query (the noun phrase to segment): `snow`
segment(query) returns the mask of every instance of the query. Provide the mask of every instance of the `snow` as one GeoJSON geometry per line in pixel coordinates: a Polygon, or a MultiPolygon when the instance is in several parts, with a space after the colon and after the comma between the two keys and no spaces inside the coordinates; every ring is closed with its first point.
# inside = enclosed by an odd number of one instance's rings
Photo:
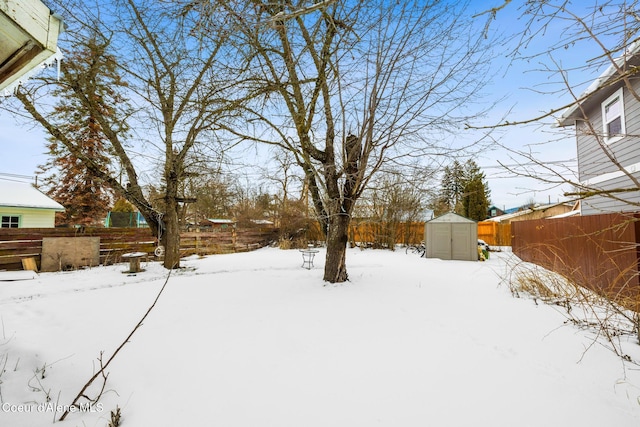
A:
{"type": "MultiPolygon", "coordinates": [[[[640,425],[640,367],[623,361],[603,344],[594,345],[594,334],[565,324],[560,309],[513,297],[502,281],[511,253],[494,253],[487,262],[449,261],[419,258],[401,251],[349,250],[347,260],[350,282],[334,286],[321,281],[325,250],[321,249],[311,270],[303,269],[300,251],[266,248],[254,252],[184,259],[182,270],[173,272],[155,308],[108,368],[107,390],[93,412],[75,412],[58,426],[106,426],[111,410],[121,407],[123,426],[350,426],[634,426],[640,425]]],[[[144,265],[145,273],[125,275],[126,263],[73,272],[41,273],[36,279],[0,283],[0,311],[3,329],[0,338],[1,393],[0,425],[20,427],[50,425],[56,415],[46,403],[46,390],[53,404],[68,405],[97,368],[100,351],[106,361],[148,309],[166,279],[166,272],[157,262],[144,265]],[[32,407],[33,412],[17,412],[32,407]]],[[[626,351],[636,360],[640,359],[640,346],[629,343],[626,351]]]]}
{"type": "Polygon", "coordinates": [[[7,180],[0,179],[0,206],[11,207],[26,207],[48,209],[53,209],[57,211],[64,211],[64,207],[35,188],[31,184],[7,180]]]}

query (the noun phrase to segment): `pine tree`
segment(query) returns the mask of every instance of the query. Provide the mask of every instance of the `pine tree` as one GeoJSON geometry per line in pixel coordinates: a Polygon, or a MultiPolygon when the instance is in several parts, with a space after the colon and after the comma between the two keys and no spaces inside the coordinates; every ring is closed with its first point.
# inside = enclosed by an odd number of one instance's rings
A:
{"type": "MultiPolygon", "coordinates": [[[[47,147],[51,158],[46,164],[40,166],[40,174],[45,174],[44,183],[48,189],[47,194],[65,207],[66,211],[58,216],[57,221],[69,224],[81,224],[86,225],[100,223],[113,201],[113,192],[99,179],[87,169],[86,165],[82,162],[55,138],[50,138],[47,147]]],[[[65,96],[65,92],[71,90],[66,84],[54,92],[62,99],[54,108],[51,116],[58,126],[75,144],[82,153],[91,158],[106,170],[111,166],[111,158],[108,152],[106,138],[98,122],[87,110],[79,105],[80,101],[72,96],[65,96]]],[[[95,79],[94,83],[104,114],[111,117],[115,105],[122,102],[114,89],[120,82],[113,61],[102,52],[103,46],[93,39],[87,46],[86,50],[72,54],[65,60],[69,67],[67,74],[62,76],[63,82],[71,82],[83,74],[87,63],[91,61],[101,61],[100,68],[102,72],[99,79],[96,75],[86,77],[95,79]]]]}
{"type": "Polygon", "coordinates": [[[460,213],[462,209],[463,185],[464,170],[461,164],[455,159],[451,166],[445,166],[441,185],[441,189],[438,204],[439,208],[436,213],[438,215],[448,212],[453,212],[460,213]]]}
{"type": "Polygon", "coordinates": [[[447,212],[454,212],[465,217],[478,221],[486,219],[488,209],[490,201],[490,191],[484,174],[474,160],[469,160],[463,165],[456,159],[451,166],[446,166],[444,169],[440,193],[438,199],[434,205],[434,211],[437,216],[447,212]]]}
{"type": "Polygon", "coordinates": [[[490,201],[490,192],[485,175],[474,161],[470,159],[465,163],[464,168],[463,180],[462,215],[470,219],[481,221],[487,218],[487,214],[490,201]]]}

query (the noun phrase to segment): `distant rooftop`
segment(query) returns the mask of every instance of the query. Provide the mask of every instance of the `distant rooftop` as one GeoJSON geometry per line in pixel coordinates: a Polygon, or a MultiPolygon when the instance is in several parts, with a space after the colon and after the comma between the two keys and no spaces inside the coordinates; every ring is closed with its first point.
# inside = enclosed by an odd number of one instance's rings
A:
{"type": "MultiPolygon", "coordinates": [[[[524,207],[514,208],[506,210],[504,215],[497,216],[489,218],[485,221],[501,222],[506,220],[510,220],[517,217],[529,214],[536,211],[545,211],[553,207],[560,205],[567,205],[573,202],[563,202],[548,204],[537,204],[531,207],[524,207]]],[[[574,211],[577,212],[579,215],[579,211],[574,211]]],[[[561,217],[559,215],[555,217],[561,217]]]]}
{"type": "Polygon", "coordinates": [[[233,224],[237,222],[237,221],[231,219],[213,218],[207,218],[206,220],[212,223],[217,224],[233,224]]]}

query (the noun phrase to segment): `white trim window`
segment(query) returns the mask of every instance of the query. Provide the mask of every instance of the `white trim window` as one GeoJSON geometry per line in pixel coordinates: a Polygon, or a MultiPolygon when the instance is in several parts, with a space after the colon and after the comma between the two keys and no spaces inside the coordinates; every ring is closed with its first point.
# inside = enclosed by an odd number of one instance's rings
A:
{"type": "Polygon", "coordinates": [[[623,95],[623,89],[621,88],[602,103],[602,115],[604,139],[607,144],[609,144],[622,139],[626,131],[623,95]]]}

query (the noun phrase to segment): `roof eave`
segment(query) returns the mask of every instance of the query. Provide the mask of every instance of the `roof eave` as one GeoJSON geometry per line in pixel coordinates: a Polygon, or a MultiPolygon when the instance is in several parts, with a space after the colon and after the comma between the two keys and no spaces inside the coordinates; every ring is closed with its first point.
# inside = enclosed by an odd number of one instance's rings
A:
{"type": "Polygon", "coordinates": [[[63,31],[63,24],[59,15],[52,14],[46,5],[39,0],[6,0],[0,4],[0,92],[5,95],[10,95],[15,88],[40,71],[43,66],[48,66],[60,61],[62,56],[58,50],[57,43],[59,34],[63,31]]]}
{"type": "Polygon", "coordinates": [[[637,55],[640,51],[640,40],[632,43],[629,47],[626,52],[614,60],[615,63],[610,65],[597,79],[595,79],[573,104],[568,107],[557,120],[555,126],[562,127],[573,126],[578,120],[583,119],[581,113],[581,107],[587,103],[593,94],[594,94],[604,87],[608,85],[616,74],[618,68],[625,61],[637,55]]]}
{"type": "Polygon", "coordinates": [[[0,207],[12,208],[25,209],[23,208],[33,209],[48,210],[52,210],[56,212],[65,212],[66,210],[61,204],[59,207],[51,206],[45,206],[23,205],[16,205],[2,204],[0,207]]]}

